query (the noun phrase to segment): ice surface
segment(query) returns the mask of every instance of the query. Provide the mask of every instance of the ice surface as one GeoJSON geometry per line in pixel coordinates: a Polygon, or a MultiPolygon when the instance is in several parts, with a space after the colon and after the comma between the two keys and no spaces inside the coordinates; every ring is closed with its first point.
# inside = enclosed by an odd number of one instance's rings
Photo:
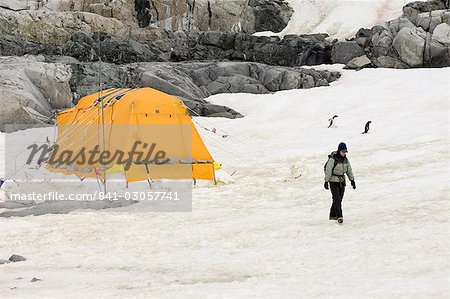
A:
{"type": "MultiPolygon", "coordinates": [[[[96,297],[213,298],[442,298],[448,297],[449,257],[448,227],[449,204],[449,68],[408,70],[366,69],[358,72],[344,71],[341,79],[327,87],[279,92],[271,95],[225,94],[208,98],[214,103],[226,105],[244,114],[243,119],[196,118],[201,125],[229,134],[227,139],[201,129],[204,139],[216,159],[233,178],[234,183],[217,187],[198,187],[194,189],[193,213],[122,213],[100,212],[1,219],[0,258],[6,259],[13,253],[27,257],[27,262],[0,265],[0,292],[3,297],[96,297]],[[358,189],[347,188],[344,200],[344,225],[327,220],[331,194],[323,188],[323,162],[341,141],[347,142],[358,189]],[[335,114],[339,115],[338,128],[327,129],[328,118],[335,114]],[[361,134],[367,120],[372,120],[370,134],[361,134]],[[29,283],[34,276],[43,281],[29,283]]],[[[20,143],[20,134],[38,134],[32,130],[16,134],[20,143]]]]}

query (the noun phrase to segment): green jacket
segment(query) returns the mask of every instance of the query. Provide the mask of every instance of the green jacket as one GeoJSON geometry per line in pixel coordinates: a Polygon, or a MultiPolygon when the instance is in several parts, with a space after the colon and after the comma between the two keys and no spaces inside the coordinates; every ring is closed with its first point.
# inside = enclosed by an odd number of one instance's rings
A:
{"type": "Polygon", "coordinates": [[[331,157],[326,164],[325,169],[325,179],[324,177],[325,182],[344,182],[345,184],[345,176],[343,175],[347,174],[349,180],[354,180],[354,178],[351,165],[347,157],[344,157],[344,159],[336,159],[339,162],[337,162],[335,167],[334,167],[335,162],[335,155],[338,153],[334,152],[331,155],[331,157]],[[333,166],[334,170],[333,172],[333,166]]]}

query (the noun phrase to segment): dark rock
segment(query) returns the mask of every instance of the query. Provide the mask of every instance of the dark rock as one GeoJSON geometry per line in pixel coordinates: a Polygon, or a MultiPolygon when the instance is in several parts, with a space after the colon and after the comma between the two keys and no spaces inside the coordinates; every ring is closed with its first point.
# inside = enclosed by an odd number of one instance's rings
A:
{"type": "Polygon", "coordinates": [[[94,33],[93,38],[95,42],[99,43],[98,54],[103,61],[115,63],[130,63],[135,62],[158,61],[160,53],[154,53],[147,46],[132,39],[115,36],[108,34],[94,33]]]}
{"type": "Polygon", "coordinates": [[[176,38],[183,39],[187,39],[188,36],[187,35],[183,30],[179,30],[175,32],[174,33],[174,37],[176,38]]]}
{"type": "Polygon", "coordinates": [[[238,118],[242,118],[243,116],[235,111],[227,107],[219,105],[211,104],[203,104],[202,107],[201,111],[201,115],[206,115],[210,117],[220,117],[233,118],[231,119],[238,118]]]}
{"type": "MultiPolygon", "coordinates": [[[[304,39],[308,39],[311,41],[319,43],[325,43],[329,44],[327,40],[325,39],[329,37],[330,36],[326,33],[316,33],[312,34],[300,34],[299,37],[302,38],[302,42],[304,39]]],[[[330,45],[335,43],[338,40],[334,40],[330,45]]]]}
{"type": "Polygon", "coordinates": [[[39,54],[48,55],[61,55],[61,48],[57,46],[47,45],[43,45],[25,41],[17,37],[9,35],[0,35],[0,56],[21,56],[26,54],[35,55],[41,55],[39,54]]]}
{"type": "Polygon", "coordinates": [[[73,92],[81,97],[94,92],[99,89],[98,80],[100,76],[103,81],[102,88],[115,87],[151,87],[176,96],[182,99],[191,109],[198,108],[198,113],[203,116],[209,116],[209,110],[202,107],[207,104],[204,99],[214,94],[221,93],[267,93],[296,88],[310,88],[320,86],[325,86],[339,78],[339,73],[333,72],[318,72],[310,69],[275,67],[258,63],[244,62],[201,62],[179,63],[160,62],[138,63],[123,65],[119,65],[103,63],[101,68],[99,62],[94,63],[80,63],[71,65],[73,74],[70,84],[73,92]]]}
{"type": "Polygon", "coordinates": [[[164,29],[164,30],[166,34],[169,39],[174,39],[175,37],[175,35],[173,31],[168,29],[164,29]]]}
{"type": "Polygon", "coordinates": [[[31,55],[39,55],[54,56],[58,56],[62,55],[62,48],[58,46],[50,45],[46,45],[38,44],[30,42],[25,42],[24,49],[25,53],[31,55]]]}
{"type": "Polygon", "coordinates": [[[293,13],[293,9],[289,6],[287,2],[283,1],[275,0],[249,0],[248,5],[253,8],[253,10],[255,17],[255,28],[256,32],[263,31],[281,32],[287,25],[293,13]]]}
{"type": "Polygon", "coordinates": [[[411,21],[406,18],[400,18],[386,22],[386,24],[389,30],[389,32],[384,32],[384,34],[389,34],[390,37],[394,37],[404,28],[414,28],[416,27],[411,21]]]}
{"type": "Polygon", "coordinates": [[[371,65],[372,64],[370,59],[365,55],[359,57],[357,57],[353,59],[347,63],[346,67],[350,69],[359,69],[367,67],[371,65]]]}
{"type": "Polygon", "coordinates": [[[151,87],[172,95],[191,100],[199,100],[209,96],[197,85],[189,79],[188,70],[182,70],[167,64],[152,64],[152,68],[146,65],[142,65],[135,71],[142,72],[138,85],[151,87]]]}
{"type": "Polygon", "coordinates": [[[355,39],[356,42],[360,47],[364,48],[368,39],[369,38],[363,37],[359,37],[355,39]]]}
{"type": "Polygon", "coordinates": [[[30,282],[34,282],[41,281],[43,280],[35,277],[33,277],[30,282]]]}
{"type": "Polygon", "coordinates": [[[75,63],[70,63],[69,65],[72,71],[72,75],[69,82],[72,93],[76,94],[78,98],[74,99],[74,103],[76,103],[78,99],[86,95],[96,92],[101,88],[104,89],[110,87],[136,87],[137,85],[133,83],[138,81],[139,74],[135,75],[132,67],[131,66],[128,72],[118,65],[107,63],[92,62],[84,63],[77,62],[75,63]]]}
{"type": "Polygon", "coordinates": [[[9,260],[0,259],[0,265],[5,264],[11,263],[11,261],[9,260]]]}
{"type": "Polygon", "coordinates": [[[150,41],[143,43],[133,39],[97,32],[91,35],[81,32],[76,32],[61,50],[64,55],[73,57],[81,61],[95,61],[101,57],[102,61],[120,64],[136,62],[169,61],[214,60],[238,60],[260,62],[272,65],[289,66],[312,65],[331,63],[331,49],[332,43],[326,40],[327,34],[295,35],[286,35],[282,40],[278,37],[254,36],[242,33],[211,31],[194,34],[179,35],[181,31],[177,31],[177,38],[169,38],[150,41]]]}
{"type": "Polygon", "coordinates": [[[403,16],[411,20],[415,18],[418,14],[425,12],[432,12],[430,11],[449,9],[449,1],[447,0],[433,0],[429,1],[416,1],[409,3],[403,7],[403,16]]]}
{"type": "Polygon", "coordinates": [[[321,62],[320,64],[328,64],[332,63],[330,55],[331,51],[331,46],[327,45],[326,45],[317,44],[312,46],[304,52],[299,56],[298,65],[307,65],[311,66],[319,64],[320,63],[317,62],[321,62]]]}
{"type": "MultiPolygon", "coordinates": [[[[158,43],[148,45],[139,42],[131,38],[127,38],[99,32],[96,32],[91,36],[83,32],[75,32],[72,36],[70,40],[64,45],[62,51],[64,55],[73,57],[81,61],[94,61],[100,58],[102,61],[116,63],[120,64],[125,63],[129,63],[141,61],[160,61],[164,60],[164,54],[157,48],[158,43]]],[[[172,41],[168,40],[165,44],[169,46],[165,50],[169,52],[172,47],[172,41]]],[[[168,52],[166,57],[171,57],[168,52]]]]}
{"type": "Polygon", "coordinates": [[[253,56],[253,61],[261,62],[266,64],[275,65],[286,66],[290,66],[297,65],[297,48],[288,45],[266,44],[256,44],[254,49],[253,56]]]}
{"type": "Polygon", "coordinates": [[[93,61],[98,60],[98,53],[97,55],[98,48],[93,39],[89,35],[82,31],[78,31],[73,34],[70,39],[63,47],[62,51],[63,55],[70,56],[75,58],[81,61],[93,61]]]}
{"type": "Polygon", "coordinates": [[[371,36],[371,29],[364,28],[360,28],[362,29],[359,29],[355,36],[357,37],[355,38],[367,38],[371,36]]]}
{"type": "Polygon", "coordinates": [[[212,94],[227,93],[253,93],[257,94],[262,93],[267,93],[267,90],[262,86],[260,82],[252,78],[238,74],[233,74],[235,75],[221,76],[205,85],[206,89],[212,94]]]}
{"type": "Polygon", "coordinates": [[[450,66],[450,37],[443,37],[433,34],[428,33],[425,42],[424,57],[423,55],[424,61],[424,67],[435,67],[450,66]]]}
{"type": "Polygon", "coordinates": [[[393,37],[387,25],[383,26],[374,26],[372,29],[372,34],[366,42],[365,49],[369,48],[368,51],[368,56],[373,57],[386,56],[388,53],[392,45],[393,37]]]}
{"type": "Polygon", "coordinates": [[[431,10],[437,8],[441,8],[445,1],[430,1],[428,2],[416,2],[408,4],[405,9],[413,8],[417,10],[413,17],[407,14],[403,17],[392,20],[373,27],[370,32],[370,35],[363,40],[358,35],[367,35],[367,30],[362,34],[362,28],[357,35],[355,41],[364,48],[367,56],[375,67],[397,68],[424,67],[446,67],[450,66],[450,25],[450,11],[446,10],[431,10]]]}
{"type": "Polygon", "coordinates": [[[357,42],[353,41],[342,41],[334,44],[332,48],[331,55],[331,59],[333,63],[337,63],[346,64],[351,60],[355,58],[360,56],[365,55],[365,53],[364,49],[359,46],[357,42]]]}
{"type": "Polygon", "coordinates": [[[235,43],[236,33],[232,32],[227,32],[224,40],[222,46],[223,49],[226,50],[234,49],[235,45],[235,43]]]}
{"type": "Polygon", "coordinates": [[[14,36],[6,35],[0,35],[0,56],[21,56],[25,54],[24,46],[24,42],[20,39],[14,36]]]}
{"type": "Polygon", "coordinates": [[[138,21],[138,24],[140,28],[146,27],[150,24],[151,18],[151,12],[150,14],[151,8],[151,1],[147,0],[135,0],[134,3],[135,3],[135,7],[134,8],[136,12],[136,17],[138,21]]]}
{"type": "Polygon", "coordinates": [[[205,32],[200,35],[199,40],[199,44],[207,46],[214,46],[218,48],[222,48],[222,46],[226,37],[226,33],[225,32],[213,31],[208,31],[210,32],[205,32]]]}
{"type": "Polygon", "coordinates": [[[191,116],[202,116],[203,114],[203,104],[195,101],[185,100],[183,100],[184,104],[189,108],[189,112],[191,116]]]}
{"type": "Polygon", "coordinates": [[[381,56],[376,58],[372,61],[375,66],[381,68],[386,68],[403,69],[407,69],[410,67],[398,59],[388,56],[381,56]]]}
{"type": "Polygon", "coordinates": [[[24,257],[19,255],[13,254],[9,259],[9,261],[14,262],[18,262],[24,261],[28,260],[24,257]]]}
{"type": "Polygon", "coordinates": [[[326,35],[317,34],[313,35],[286,35],[282,41],[277,37],[261,37],[253,36],[241,33],[207,32],[201,34],[198,44],[186,46],[182,45],[172,52],[172,59],[175,61],[200,60],[225,60],[223,59],[260,62],[272,65],[289,66],[325,64],[331,61],[331,43],[325,40],[326,35]]]}

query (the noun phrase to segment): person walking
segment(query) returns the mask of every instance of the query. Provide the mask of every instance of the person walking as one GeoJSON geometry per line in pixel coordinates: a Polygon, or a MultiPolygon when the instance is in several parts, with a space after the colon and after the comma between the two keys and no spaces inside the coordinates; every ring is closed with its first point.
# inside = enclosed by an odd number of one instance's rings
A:
{"type": "Polygon", "coordinates": [[[343,222],[342,204],[346,183],[345,174],[347,175],[353,188],[356,189],[356,185],[350,162],[346,156],[348,151],[346,144],[342,142],[338,145],[338,151],[332,152],[324,168],[325,174],[325,178],[324,189],[331,189],[332,199],[332,205],[330,209],[329,220],[338,220],[339,224],[343,222]]]}

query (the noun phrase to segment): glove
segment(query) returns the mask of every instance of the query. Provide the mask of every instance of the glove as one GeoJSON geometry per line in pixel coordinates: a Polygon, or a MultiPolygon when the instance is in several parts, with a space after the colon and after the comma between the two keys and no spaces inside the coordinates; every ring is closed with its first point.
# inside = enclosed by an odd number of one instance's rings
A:
{"type": "Polygon", "coordinates": [[[324,187],[327,191],[329,189],[329,185],[328,182],[326,182],[324,183],[324,187]]]}
{"type": "Polygon", "coordinates": [[[352,189],[356,189],[356,184],[354,180],[351,180],[351,186],[354,188],[352,189]]]}

